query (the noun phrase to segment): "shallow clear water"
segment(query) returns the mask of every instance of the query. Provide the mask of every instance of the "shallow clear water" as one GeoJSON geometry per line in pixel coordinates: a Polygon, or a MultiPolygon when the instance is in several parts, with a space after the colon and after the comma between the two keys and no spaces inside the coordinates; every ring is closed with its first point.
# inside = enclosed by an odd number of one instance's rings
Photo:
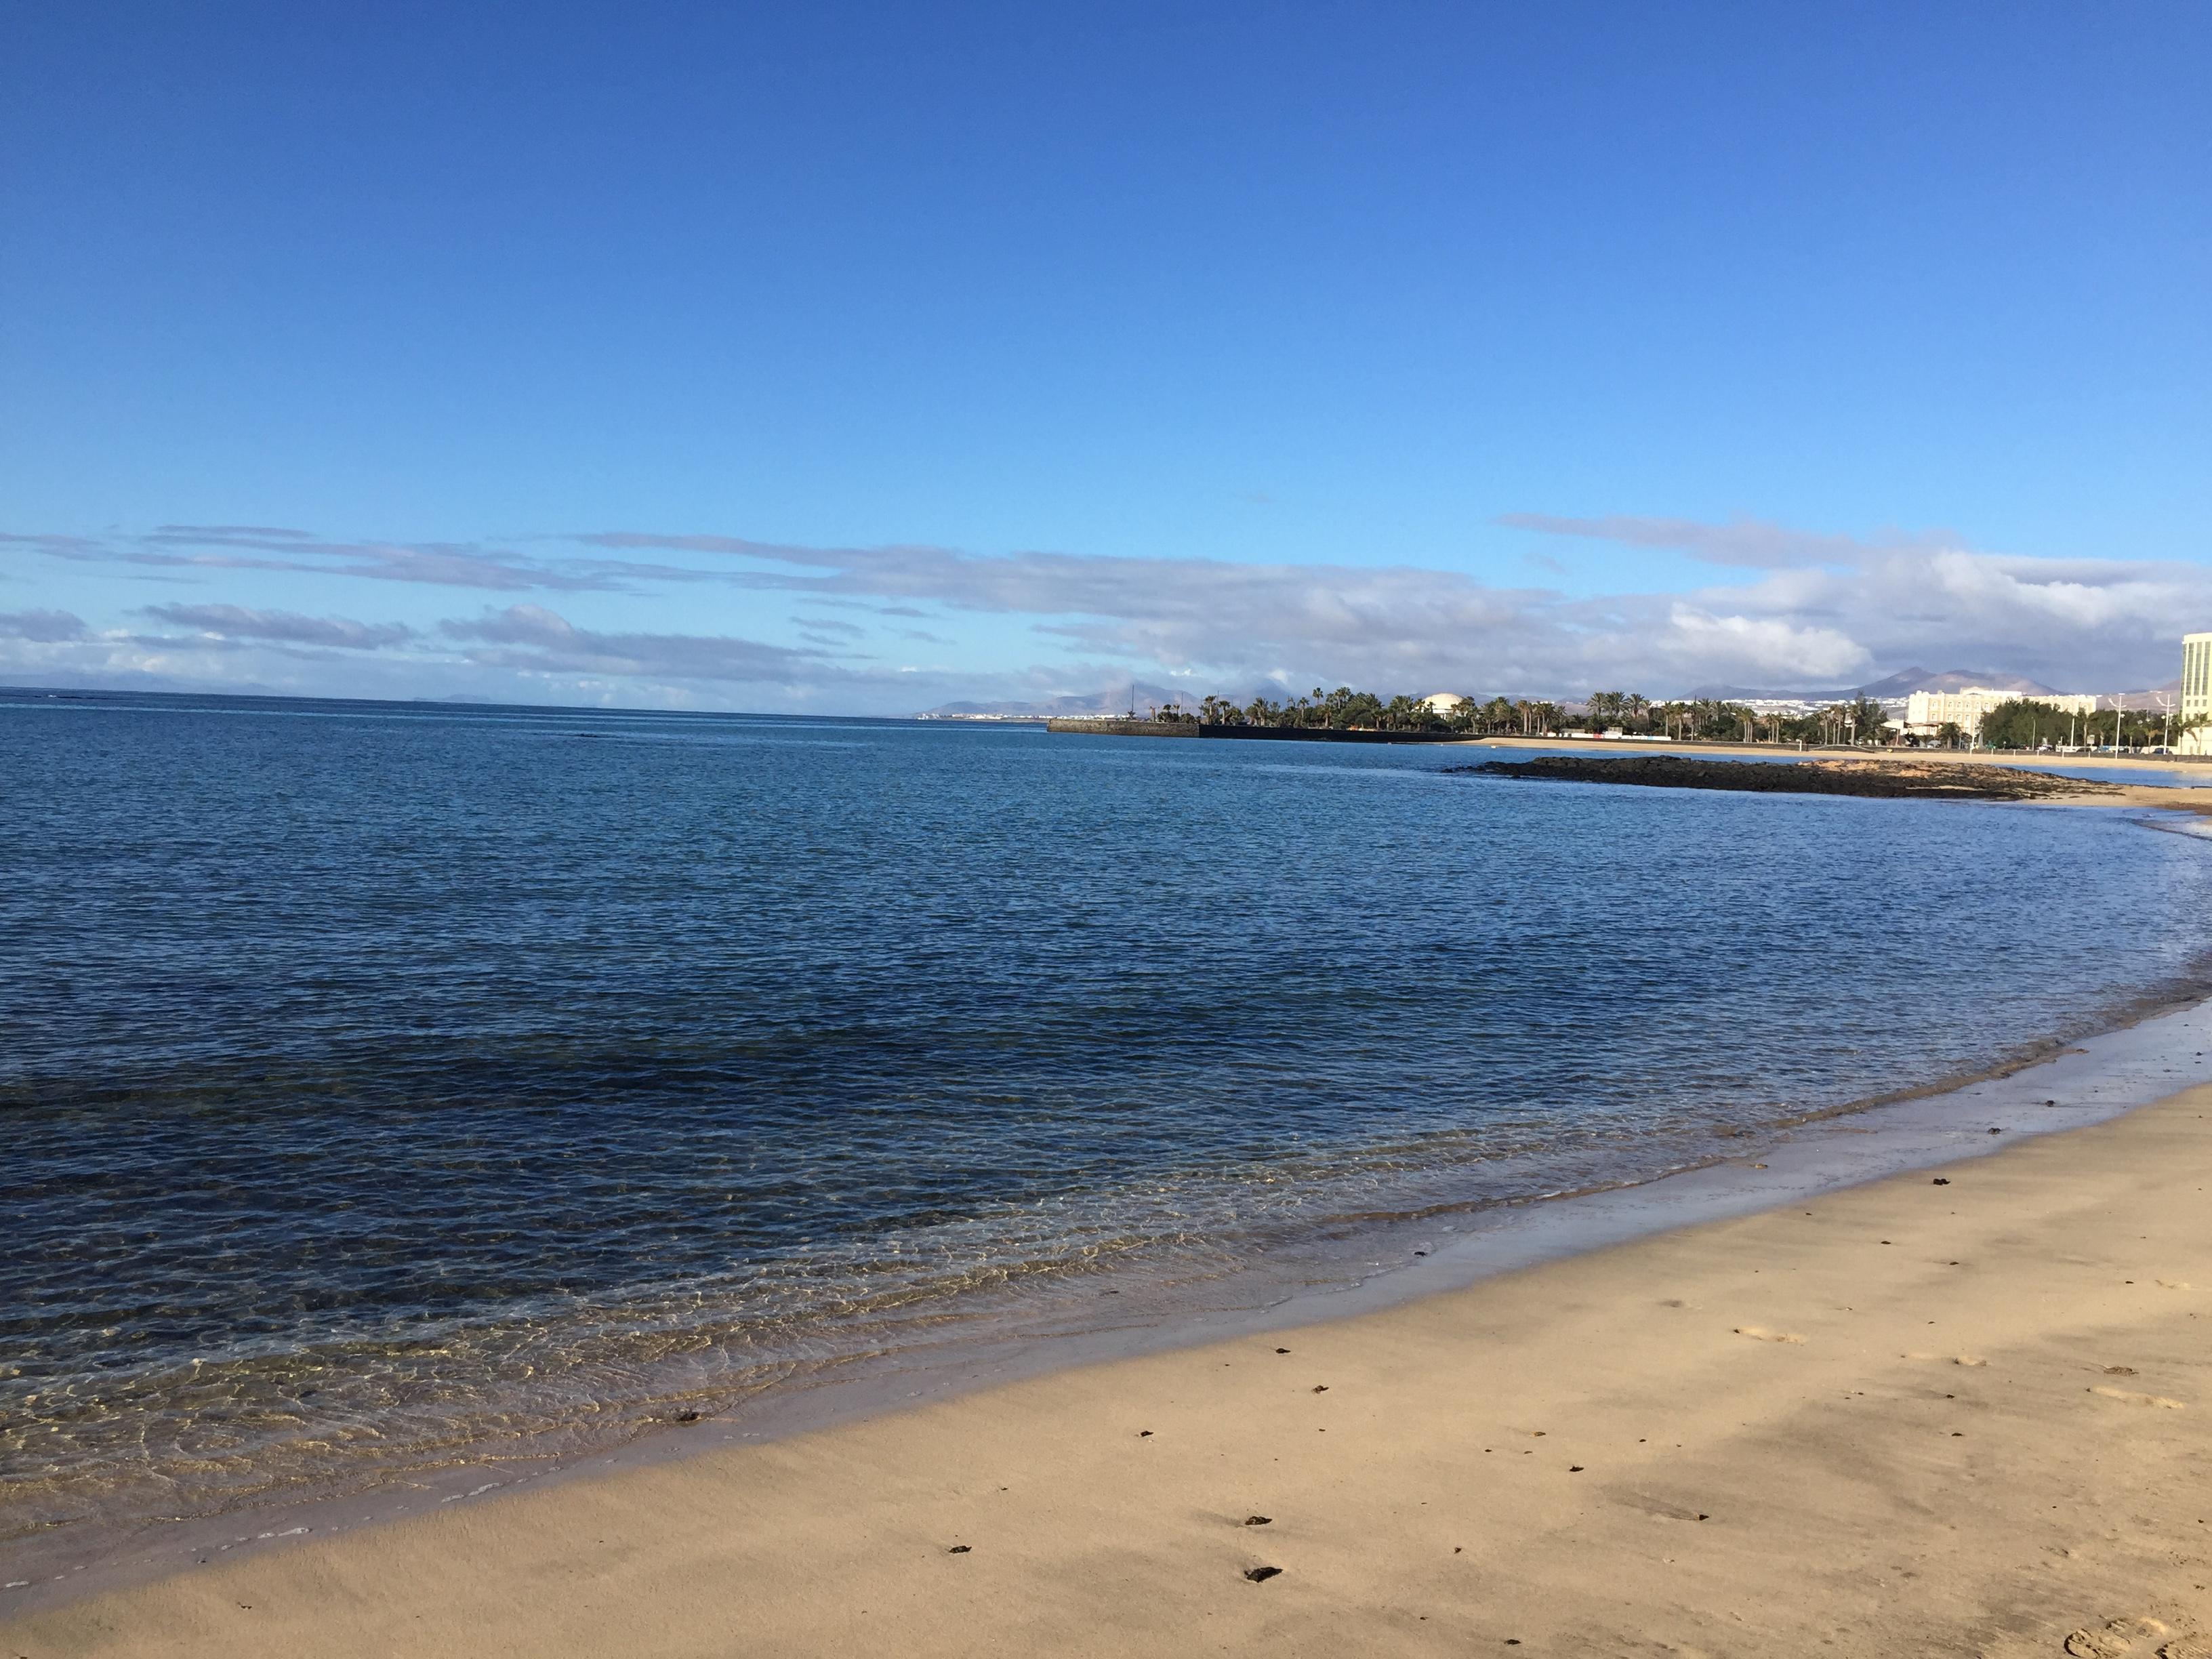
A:
{"type": "Polygon", "coordinates": [[[1036,728],[0,695],[0,1115],[7,1231],[0,1242],[0,1539],[98,1517],[185,1514],[449,1463],[599,1445],[851,1355],[939,1340],[981,1312],[1066,1329],[1128,1275],[1201,1284],[1276,1252],[1317,1273],[1316,1243],[1369,1218],[1628,1179],[1709,1156],[1723,1133],[1979,1068],[2193,975],[2212,939],[2212,848],[2099,811],[1623,789],[1443,775],[1467,751],[1049,737],[1036,728]]]}

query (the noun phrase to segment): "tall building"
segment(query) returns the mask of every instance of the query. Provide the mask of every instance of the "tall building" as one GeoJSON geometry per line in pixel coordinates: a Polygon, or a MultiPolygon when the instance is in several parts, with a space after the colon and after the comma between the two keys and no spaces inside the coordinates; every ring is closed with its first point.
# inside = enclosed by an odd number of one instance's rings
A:
{"type": "MultiPolygon", "coordinates": [[[[2212,721],[2212,631],[2185,635],[2183,641],[2183,661],[2179,719],[2185,725],[2193,718],[2212,721]]],[[[2189,754],[2212,754],[2212,723],[2186,730],[2176,745],[2180,752],[2189,754]]]]}
{"type": "Polygon", "coordinates": [[[1970,686],[1957,691],[1914,691],[1907,700],[1905,728],[1917,736],[1933,736],[1945,725],[1954,725],[1970,735],[1977,732],[1984,715],[2002,703],[2026,696],[2031,701],[2051,706],[2067,714],[2087,715],[2094,712],[2099,699],[2093,694],[2025,694],[1970,686]]]}

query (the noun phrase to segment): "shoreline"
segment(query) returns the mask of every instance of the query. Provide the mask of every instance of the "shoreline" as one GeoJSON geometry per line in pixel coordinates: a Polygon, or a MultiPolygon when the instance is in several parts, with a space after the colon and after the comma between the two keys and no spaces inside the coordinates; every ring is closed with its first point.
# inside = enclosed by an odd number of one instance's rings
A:
{"type": "Polygon", "coordinates": [[[1462,1652],[1512,1642],[1534,1651],[1881,1651],[2054,1653],[2072,1630],[2204,1632],[2212,1545],[2197,1513],[2212,1448],[2211,1313],[2212,1086],[2197,1084],[2101,1122],[1949,1161],[1934,1186],[1923,1169],[1590,1248],[1380,1309],[1041,1376],[771,1443],[714,1449],[269,1553],[7,1620],[14,1650],[38,1659],[70,1653],[724,1652],[1180,1651],[1197,1644],[1299,1651],[1462,1652]]]}
{"type": "MultiPolygon", "coordinates": [[[[354,1527],[434,1503],[460,1503],[617,1461],[679,1455],[729,1425],[743,1438],[786,1435],[1022,1375],[1197,1340],[1235,1318],[1266,1323],[1316,1294],[1310,1317],[1328,1317],[1369,1296],[1412,1295],[1416,1279],[1391,1279],[1436,1243],[1424,1230],[1540,1226],[1538,1209],[1592,1214],[1623,1187],[1688,1191],[1685,1172],[1740,1160],[1807,1111],[1857,1113],[1911,1081],[1917,1095],[2035,1062],[2049,1036],[2124,1025],[2150,1011],[2130,992],[2076,988],[2069,1006],[1992,1035],[1977,1021],[1955,1022],[1937,1062],[1923,1050],[1880,1062],[1853,1036],[1817,1035],[1822,1061],[1786,1088],[1762,1084],[1762,1067],[1723,1064],[1730,1088],[1626,1131],[1517,1133],[1511,1121],[1382,1148],[1370,1172],[1330,1179],[1331,1157],[1310,1159],[1278,1186],[1296,1200],[1151,1242],[1103,1273],[1071,1254],[1045,1260],[1046,1270],[979,1285],[948,1276],[955,1294],[817,1319],[756,1344],[734,1322],[709,1320],[702,1363],[662,1351],[601,1388],[453,1389],[454,1409],[431,1413],[430,1433],[364,1412],[272,1419],[307,1455],[263,1462],[252,1437],[226,1438],[223,1416],[184,1420],[181,1457],[135,1459],[123,1433],[103,1436],[122,1455],[14,1461],[9,1538],[0,1545],[0,1611],[15,1581],[78,1577],[62,1595],[173,1568],[197,1541],[252,1549],[307,1527],[354,1527]]],[[[2206,964],[2162,961],[2153,1004],[2170,1001],[2206,964]]],[[[557,1328],[539,1346],[555,1377],[570,1343],[557,1328]]],[[[1696,1064],[1698,1042],[1731,1045],[1725,1019],[1682,1052],[1696,1064]]],[[[107,1422],[126,1432],[144,1425],[126,1409],[108,1409],[107,1422]]],[[[2122,836],[2132,815],[2118,811],[2091,832],[2122,836]]],[[[1539,1110],[1565,1125],[1571,1093],[1539,1110]]],[[[1441,799],[1454,784],[1413,771],[1441,799]]],[[[1572,1054],[1580,1039],[1565,1033],[1550,1053],[1572,1054]]],[[[2037,833],[2064,840],[2059,820],[2037,833]]]]}
{"type": "MultiPolygon", "coordinates": [[[[1589,763],[1717,758],[1741,764],[1812,762],[1846,763],[1861,773],[1911,772],[1930,765],[2022,771],[2039,778],[2063,778],[2094,787],[2009,799],[1960,792],[1955,799],[1964,803],[1999,805],[2148,810],[2198,817],[2212,817],[2212,773],[2204,762],[2120,759],[2094,757],[1998,756],[1966,751],[1791,750],[1770,745],[1669,744],[1663,747],[1603,740],[1559,741],[1484,738],[1473,745],[1527,750],[1538,757],[1527,763],[1491,762],[1485,766],[1540,765],[1543,758],[1561,749],[1571,752],[1560,759],[1589,763]],[[2149,783],[2125,777],[2082,777],[2080,773],[2128,774],[2149,769],[2178,775],[2183,781],[2149,783]]],[[[1712,781],[1696,785],[1659,783],[1655,787],[1729,789],[1724,782],[1712,781]]],[[[1585,777],[1562,781],[1618,783],[1645,781],[1626,778],[1585,777]]],[[[1871,798],[1885,798],[1876,791],[1814,790],[1805,793],[1860,793],[1871,798]]],[[[1446,770],[1478,773],[1482,768],[1463,767],[1446,770]]],[[[1920,799],[1942,799],[1943,793],[1931,792],[1920,799]]]]}
{"type": "MultiPolygon", "coordinates": [[[[1978,1096],[1984,1085],[2053,1065],[2074,1066],[2076,1040],[2099,1053],[2130,1030],[2192,1011],[2212,1012],[2212,957],[2202,957],[2149,989],[2110,1001],[2063,1034],[2008,1049],[1979,1068],[1750,1122],[1719,1123],[1613,1178],[1593,1169],[1540,1189],[1425,1201],[1410,1183],[1394,1206],[1328,1212],[1279,1237],[1244,1238],[1243,1261],[1189,1273],[1181,1262],[1152,1262],[1071,1276],[1060,1303],[1018,1305],[982,1296],[944,1312],[945,1328],[909,1342],[763,1362],[761,1382],[708,1401],[698,1390],[648,1390],[646,1405],[668,1405],[669,1415],[643,1415],[617,1440],[550,1449],[498,1430],[452,1446],[450,1461],[405,1468],[386,1479],[282,1485],[230,1506],[161,1517],[74,1522],[0,1542],[0,1614],[157,1577],[206,1552],[251,1554],[288,1540],[381,1524],[433,1505],[461,1504],[604,1471],[680,1459],[726,1443],[761,1443],[1053,1371],[1178,1349],[1230,1330],[1265,1331],[1290,1320],[1339,1318],[1459,1285],[1487,1273],[1742,1209],[1758,1182],[1732,1182],[1726,1195],[1700,1192],[1698,1178],[1721,1168],[1766,1170],[1755,1153],[1833,1121],[1844,1135],[1881,1136],[1894,1144],[1875,1159],[1835,1146],[1806,1191],[1820,1191],[1893,1170],[1923,1167],[1944,1153],[1911,1140],[1896,1107],[1978,1096]],[[1493,1249],[1457,1280],[1448,1271],[1475,1232],[1551,1241],[1533,1249],[1493,1249]],[[1616,1205],[1667,1213],[1619,1230],[1609,1215],[1616,1205]],[[1114,1305],[1075,1301],[1093,1295],[1127,1297],[1114,1305]]],[[[2203,827],[2185,812],[2118,812],[2138,826],[2195,833],[2203,827]]],[[[2006,804],[2124,805],[2110,798],[2006,804]]],[[[1480,1159],[1493,1170],[1539,1158],[1480,1159]]],[[[2180,791],[2150,789],[2161,808],[2180,791]]]]}
{"type": "Polygon", "coordinates": [[[396,1487],[238,1511],[179,1524],[25,1585],[15,1574],[0,1601],[0,1629],[113,1597],[158,1592],[161,1583],[251,1567],[302,1548],[342,1548],[389,1531],[514,1504],[554,1501],[572,1486],[651,1477],[652,1473],[950,1408],[999,1390],[1194,1352],[1212,1343],[1371,1319],[1522,1273],[1936,1167],[2130,1113],[2169,1091],[2176,1067],[2212,1052],[2212,999],[2184,1002],[2173,992],[2116,1012],[2116,1023],[2082,1041],[2010,1057],[1989,1071],[1736,1133],[1739,1147],[1680,1168],[1598,1188],[1385,1219],[1350,1237],[1375,1258],[1359,1276],[1250,1304],[1167,1310],[1155,1320],[1048,1335],[1020,1331],[764,1393],[698,1425],[646,1434],[617,1448],[514,1474],[480,1461],[396,1487]]]}
{"type": "Polygon", "coordinates": [[[2105,770],[2154,770],[2212,789],[2212,757],[2148,756],[2134,757],[2096,754],[2043,755],[2012,751],[1854,747],[1808,747],[1761,742],[1743,744],[1693,741],[1661,742],[1589,738],[1533,737],[1500,734],[1461,738],[1467,745],[1613,755],[1666,754],[1720,757],[1814,758],[1996,765],[2031,768],[2078,767],[2105,770]]]}
{"type": "Polygon", "coordinates": [[[1443,769],[1447,773],[1541,781],[1594,783],[1750,793],[1814,794],[1887,799],[1925,799],[2021,804],[2086,799],[2112,803],[2118,788],[2110,781],[2027,768],[1957,764],[1930,765],[1813,757],[1793,761],[1714,760],[1692,756],[1654,754],[1593,757],[1578,755],[1540,755],[1523,761],[1489,760],[1473,765],[1443,769]]]}
{"type": "Polygon", "coordinates": [[[2145,770],[2164,773],[2212,791],[2212,757],[2048,752],[1802,744],[1766,740],[1743,742],[1644,737],[1607,738],[1554,734],[1476,733],[1446,730],[1213,726],[1134,717],[1058,716],[1040,720],[994,722],[1006,725],[1041,725],[1050,734],[1434,747],[1483,746],[1571,753],[1772,760],[1852,760],[1866,765],[1936,763],[2022,768],[2079,767],[2100,770],[2145,770]]]}

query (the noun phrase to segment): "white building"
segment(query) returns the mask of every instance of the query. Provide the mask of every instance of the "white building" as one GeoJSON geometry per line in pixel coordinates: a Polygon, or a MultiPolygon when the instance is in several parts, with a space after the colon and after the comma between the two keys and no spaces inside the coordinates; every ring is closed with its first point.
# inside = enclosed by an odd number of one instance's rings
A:
{"type": "MultiPolygon", "coordinates": [[[[2185,725],[2194,717],[2212,721],[2212,631],[2185,635],[2183,641],[2183,667],[2180,684],[2179,721],[2185,725]]],[[[2185,731],[2175,744],[2179,753],[2212,756],[2212,723],[2185,731]]]]}
{"type": "Polygon", "coordinates": [[[1462,706],[1470,702],[1469,698],[1458,694],[1439,692],[1425,697],[1419,701],[1430,709],[1439,715],[1448,717],[1462,706]]]}
{"type": "Polygon", "coordinates": [[[1904,726],[1908,732],[1918,736],[1933,736],[1948,723],[1971,735],[1978,732],[1984,716],[2004,702],[2022,698],[2059,709],[2062,713],[2085,716],[2095,712],[2099,698],[2094,694],[2026,694],[1972,686],[1954,692],[1914,691],[1907,700],[1904,726]]]}

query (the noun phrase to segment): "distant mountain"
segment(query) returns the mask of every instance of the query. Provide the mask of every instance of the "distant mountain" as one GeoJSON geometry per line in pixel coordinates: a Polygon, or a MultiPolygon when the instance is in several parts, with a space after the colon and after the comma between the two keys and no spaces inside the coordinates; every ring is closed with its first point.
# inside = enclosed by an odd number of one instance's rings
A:
{"type": "Polygon", "coordinates": [[[1906,697],[1916,691],[1952,692],[1976,687],[2032,696],[2054,694],[2056,689],[2022,676],[1980,671],[1955,670],[1936,673],[1915,666],[1870,684],[1858,688],[1856,694],[1877,700],[1906,697]]]}
{"type": "Polygon", "coordinates": [[[1830,702],[1850,698],[1855,694],[1848,690],[1818,690],[1759,689],[1720,684],[1695,686],[1684,696],[1690,701],[1784,702],[1830,702]]]}
{"type": "Polygon", "coordinates": [[[1915,666],[1862,687],[1840,689],[1758,690],[1737,686],[1703,686],[1690,692],[1691,698],[1742,701],[1790,701],[1830,702],[1864,696],[1877,701],[1899,701],[1918,690],[1954,691],[1973,686],[2029,695],[2053,695],[2053,689],[2021,676],[1977,671],[1957,670],[1936,672],[1915,666]]]}
{"type": "Polygon", "coordinates": [[[184,677],[139,672],[106,674],[51,672],[36,684],[0,685],[0,690],[33,693],[66,692],[71,695],[128,696],[146,693],[183,696],[299,698],[301,692],[282,690],[256,681],[218,684],[184,677]]]}
{"type": "Polygon", "coordinates": [[[1039,701],[952,702],[923,712],[920,719],[1032,719],[1095,717],[1126,714],[1133,706],[1139,714],[1171,702],[1194,704],[1200,698],[1190,693],[1140,683],[1133,687],[1126,684],[1087,695],[1072,695],[1039,701]]]}
{"type": "MultiPolygon", "coordinates": [[[[1035,719],[1115,716],[1127,714],[1132,707],[1132,689],[1127,682],[1091,695],[1073,695],[1032,702],[951,702],[921,713],[917,719],[1035,719]]],[[[1302,693],[1290,691],[1278,684],[1264,684],[1238,691],[1224,691],[1218,686],[1196,690],[1168,688],[1141,683],[1134,687],[1133,706],[1138,714],[1174,702],[1186,708],[1196,708],[1208,690],[1242,708],[1258,696],[1280,704],[1302,693]]],[[[1429,695],[1467,696],[1478,703],[1489,702],[1492,694],[1450,692],[1429,695]]],[[[1509,702],[1517,700],[1516,694],[1507,694],[1509,702]]]]}

